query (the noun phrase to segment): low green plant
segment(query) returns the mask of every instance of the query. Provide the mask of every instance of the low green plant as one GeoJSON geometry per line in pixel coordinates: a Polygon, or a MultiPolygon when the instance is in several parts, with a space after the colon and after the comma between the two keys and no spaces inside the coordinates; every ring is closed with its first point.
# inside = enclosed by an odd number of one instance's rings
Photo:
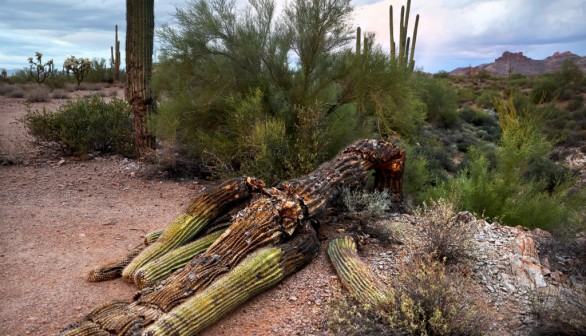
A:
{"type": "Polygon", "coordinates": [[[115,98],[108,102],[104,101],[98,94],[85,98],[79,98],[75,100],[66,102],[55,111],[48,110],[44,107],[40,110],[27,107],[27,113],[19,120],[25,125],[29,132],[39,143],[50,144],[57,144],[67,154],[77,155],[94,151],[118,153],[129,156],[134,156],[134,150],[131,115],[131,109],[125,101],[115,98]]]}

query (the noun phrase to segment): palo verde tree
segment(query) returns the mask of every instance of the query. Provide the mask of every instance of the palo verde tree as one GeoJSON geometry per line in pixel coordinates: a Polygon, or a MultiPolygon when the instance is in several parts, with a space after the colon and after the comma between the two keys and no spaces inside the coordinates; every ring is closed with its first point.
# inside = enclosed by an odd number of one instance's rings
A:
{"type": "Polygon", "coordinates": [[[39,85],[43,83],[46,78],[53,72],[54,68],[53,60],[52,59],[43,64],[42,59],[43,54],[39,52],[35,52],[35,58],[31,57],[28,58],[29,66],[29,74],[39,85]]]}
{"type": "Polygon", "coordinates": [[[155,137],[149,133],[147,126],[147,119],[153,112],[154,104],[151,86],[154,27],[154,0],[126,0],[126,17],[127,22],[126,41],[126,60],[127,82],[125,95],[128,102],[131,106],[133,111],[133,122],[136,146],[141,156],[145,156],[155,148],[155,137]]]}
{"type": "Polygon", "coordinates": [[[289,3],[279,15],[272,0],[250,0],[246,8],[239,8],[234,1],[218,0],[190,0],[184,9],[178,8],[175,16],[177,25],[163,27],[159,34],[162,47],[154,83],[155,88],[163,98],[158,113],[151,123],[159,137],[176,142],[183,156],[188,156],[206,169],[222,176],[232,176],[245,173],[261,177],[270,182],[307,173],[356,138],[370,136],[380,129],[402,129],[398,125],[411,123],[413,107],[403,102],[414,100],[401,85],[402,75],[389,75],[391,68],[388,54],[384,60],[382,50],[373,44],[360,67],[352,49],[354,32],[351,23],[352,6],[349,0],[296,0],[289,3]],[[364,108],[357,108],[355,102],[364,95],[364,108]],[[390,105],[387,98],[393,93],[398,99],[390,105]],[[381,119],[396,117],[398,122],[390,123],[381,119]]]}
{"type": "Polygon", "coordinates": [[[64,69],[67,73],[73,72],[77,82],[78,87],[89,72],[91,68],[91,61],[87,58],[77,58],[74,56],[70,56],[65,60],[63,65],[64,69]]]}

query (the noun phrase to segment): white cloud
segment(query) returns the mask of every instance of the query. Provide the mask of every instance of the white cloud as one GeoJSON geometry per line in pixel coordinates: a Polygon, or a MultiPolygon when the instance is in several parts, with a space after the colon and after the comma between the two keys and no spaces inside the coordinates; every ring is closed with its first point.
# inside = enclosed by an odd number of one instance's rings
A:
{"type": "MultiPolygon", "coordinates": [[[[499,56],[506,50],[521,51],[533,58],[543,58],[557,51],[569,50],[580,55],[586,55],[586,0],[452,0],[448,1],[428,0],[412,0],[409,35],[411,35],[416,13],[421,15],[416,48],[416,64],[428,71],[449,70],[455,67],[473,65],[490,61],[499,56]]],[[[0,12],[0,68],[21,68],[27,65],[26,59],[39,50],[59,64],[68,56],[110,58],[109,48],[114,44],[114,25],[119,24],[119,38],[124,49],[125,23],[125,0],[3,0],[0,12]]],[[[356,0],[355,26],[361,26],[363,30],[376,32],[378,41],[388,50],[389,46],[389,23],[388,12],[390,3],[395,7],[395,28],[398,24],[400,8],[407,0],[356,0]]],[[[186,0],[155,0],[155,16],[156,28],[171,21],[176,6],[184,7],[186,0]]],[[[276,0],[280,9],[287,0],[276,0]]],[[[236,0],[239,5],[248,0],[236,0]]]]}

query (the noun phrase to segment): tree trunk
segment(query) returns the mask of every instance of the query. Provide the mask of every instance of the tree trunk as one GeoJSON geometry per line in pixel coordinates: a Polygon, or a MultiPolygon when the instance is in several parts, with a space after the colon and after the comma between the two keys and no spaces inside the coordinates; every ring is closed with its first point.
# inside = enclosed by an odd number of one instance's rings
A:
{"type": "Polygon", "coordinates": [[[154,0],[126,0],[127,10],[126,17],[127,21],[126,44],[126,68],[127,74],[126,99],[131,106],[133,111],[133,122],[135,138],[135,142],[140,156],[143,157],[156,148],[155,138],[147,131],[147,120],[149,116],[153,111],[154,105],[151,88],[154,23],[154,0]]]}
{"type": "MultiPolygon", "coordinates": [[[[122,272],[125,279],[143,287],[152,283],[144,276],[156,265],[157,272],[175,267],[175,255],[183,253],[182,246],[197,238],[226,212],[235,213],[228,228],[206,251],[196,256],[187,265],[153,287],[145,288],[128,303],[115,302],[96,309],[82,321],[69,326],[59,335],[135,335],[144,329],[145,335],[194,335],[254,295],[271,287],[312,260],[319,244],[309,220],[318,218],[333,205],[344,187],[350,188],[363,186],[371,169],[378,175],[381,170],[402,169],[406,153],[389,142],[361,139],[305,177],[284,182],[274,188],[265,188],[262,181],[251,178],[239,178],[228,181],[216,188],[199,195],[184,212],[163,231],[158,239],[134,258],[122,272]]],[[[389,184],[393,195],[401,195],[401,191],[392,189],[403,185],[392,178],[402,178],[402,172],[383,174],[391,179],[389,184]]],[[[93,277],[99,279],[100,270],[94,270],[93,277]]]]}

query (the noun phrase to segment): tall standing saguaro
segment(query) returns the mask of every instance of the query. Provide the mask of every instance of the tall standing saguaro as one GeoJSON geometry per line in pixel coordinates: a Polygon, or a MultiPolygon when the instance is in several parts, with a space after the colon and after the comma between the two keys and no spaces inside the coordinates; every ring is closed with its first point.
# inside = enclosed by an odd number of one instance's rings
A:
{"type": "Polygon", "coordinates": [[[118,39],[118,25],[115,25],[115,46],[111,46],[111,64],[113,71],[113,79],[114,83],[119,83],[120,79],[119,80],[120,58],[120,42],[118,39]]]}
{"type": "Polygon", "coordinates": [[[389,9],[390,27],[390,48],[392,60],[401,66],[407,67],[411,71],[413,71],[415,62],[414,57],[415,46],[419,19],[419,15],[417,13],[412,40],[407,35],[410,11],[411,4],[411,0],[407,0],[407,6],[402,6],[401,9],[399,29],[399,37],[398,56],[397,53],[397,46],[394,37],[393,6],[391,5],[389,9]]]}
{"type": "Polygon", "coordinates": [[[129,103],[132,107],[134,117],[133,121],[136,145],[141,157],[145,156],[155,148],[155,140],[153,135],[149,134],[147,127],[147,118],[153,112],[154,104],[151,88],[152,64],[154,29],[154,0],[126,0],[127,11],[126,16],[127,23],[126,42],[126,69],[127,73],[126,98],[129,103]]]}

